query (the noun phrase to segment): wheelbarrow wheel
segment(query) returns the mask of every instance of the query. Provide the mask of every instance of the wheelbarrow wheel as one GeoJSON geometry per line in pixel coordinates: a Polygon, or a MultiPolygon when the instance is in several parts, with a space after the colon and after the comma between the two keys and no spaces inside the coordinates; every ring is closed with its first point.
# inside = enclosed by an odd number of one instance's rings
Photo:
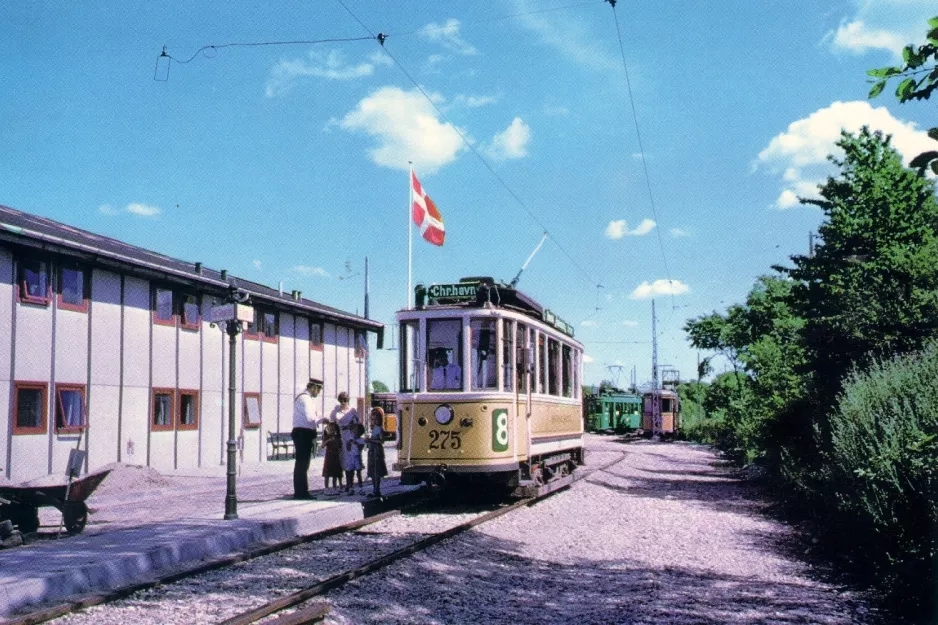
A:
{"type": "Polygon", "coordinates": [[[68,502],[65,507],[63,512],[64,516],[64,523],[66,531],[71,535],[80,534],[83,530],[87,522],[88,514],[88,510],[87,505],[83,502],[68,502]]]}

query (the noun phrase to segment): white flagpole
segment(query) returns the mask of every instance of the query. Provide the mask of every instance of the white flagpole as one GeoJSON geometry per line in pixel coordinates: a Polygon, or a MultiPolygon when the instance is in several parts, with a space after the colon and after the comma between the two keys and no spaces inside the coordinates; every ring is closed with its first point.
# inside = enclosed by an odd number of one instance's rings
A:
{"type": "Polygon", "coordinates": [[[407,210],[408,244],[408,264],[407,287],[407,295],[405,309],[410,309],[411,305],[412,282],[412,235],[411,216],[413,208],[413,173],[412,162],[409,162],[410,167],[409,172],[408,184],[409,194],[409,200],[407,210]]]}

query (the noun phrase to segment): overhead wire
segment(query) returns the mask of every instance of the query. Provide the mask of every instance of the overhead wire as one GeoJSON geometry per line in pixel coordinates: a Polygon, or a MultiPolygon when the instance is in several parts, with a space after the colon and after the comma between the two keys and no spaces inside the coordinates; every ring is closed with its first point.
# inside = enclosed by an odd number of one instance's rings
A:
{"type": "Polygon", "coordinates": [[[384,52],[393,62],[436,111],[442,120],[446,122],[458,135],[464,144],[479,160],[490,173],[518,204],[545,233],[578,271],[586,277],[592,285],[600,285],[576,260],[557,239],[523,200],[496,171],[456,125],[451,122],[437,103],[412,76],[398,59],[388,50],[386,43],[388,36],[382,33],[375,33],[364,24],[348,7],[343,0],[336,0],[351,16],[358,23],[378,41],[384,52]]]}
{"type": "MultiPolygon", "coordinates": [[[[629,101],[632,113],[638,146],[651,209],[656,225],[656,233],[669,286],[673,285],[664,245],[652,187],[644,148],[628,69],[624,49],[621,30],[616,10],[616,0],[605,0],[611,5],[613,12],[615,25],[626,82],[629,101]]],[[[674,304],[674,295],[672,291],[672,307],[674,304]]]]}

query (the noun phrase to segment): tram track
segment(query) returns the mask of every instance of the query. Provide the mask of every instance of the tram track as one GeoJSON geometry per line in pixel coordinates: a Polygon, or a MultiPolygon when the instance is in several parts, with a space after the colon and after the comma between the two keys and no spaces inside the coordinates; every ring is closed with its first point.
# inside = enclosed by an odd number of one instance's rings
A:
{"type": "MultiPolygon", "coordinates": [[[[293,558],[303,560],[299,568],[322,567],[322,571],[310,571],[313,584],[295,590],[290,594],[234,615],[230,613],[197,622],[249,623],[279,614],[279,618],[268,621],[282,624],[311,622],[328,612],[328,603],[308,605],[298,612],[283,612],[325,593],[489,521],[526,506],[531,506],[565,489],[570,485],[538,497],[526,498],[491,511],[478,514],[465,521],[466,512],[457,508],[440,506],[440,500],[427,496],[395,509],[331,529],[221,559],[117,591],[86,596],[54,606],[11,618],[5,625],[32,625],[64,617],[60,622],[123,622],[120,618],[99,620],[90,615],[86,621],[84,610],[104,610],[123,599],[149,604],[179,602],[174,595],[185,595],[190,591],[171,591],[176,585],[199,584],[203,593],[218,583],[210,578],[200,584],[196,580],[199,576],[238,575],[238,566],[252,566],[256,569],[275,569],[284,566],[275,560],[294,549],[306,552],[293,558]],[[359,559],[349,566],[323,564],[328,555],[347,551],[345,558],[359,559]],[[437,528],[453,523],[453,516],[457,525],[439,531],[423,532],[411,526],[423,524],[437,528]],[[375,529],[382,523],[391,523],[392,527],[382,532],[375,529]],[[267,564],[260,563],[266,555],[276,559],[267,564]],[[416,516],[404,518],[402,513],[416,516]],[[320,543],[315,549],[310,543],[320,543]]],[[[582,466],[572,477],[571,483],[619,462],[624,456],[620,456],[600,467],[582,466]]],[[[291,586],[289,577],[271,586],[268,592],[274,595],[291,586]]],[[[166,622],[196,622],[183,618],[166,622]]],[[[246,578],[255,574],[242,572],[246,578]]]]}

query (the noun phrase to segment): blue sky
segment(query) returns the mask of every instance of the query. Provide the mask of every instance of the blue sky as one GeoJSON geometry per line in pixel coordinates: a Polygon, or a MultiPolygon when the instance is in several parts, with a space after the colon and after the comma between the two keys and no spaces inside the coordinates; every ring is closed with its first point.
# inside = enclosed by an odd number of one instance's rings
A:
{"type": "MultiPolygon", "coordinates": [[[[651,378],[651,296],[658,311],[659,361],[693,378],[698,358],[680,329],[687,319],[742,301],[757,277],[795,253],[804,253],[822,214],[797,202],[833,171],[825,160],[842,126],[854,131],[864,124],[889,132],[906,159],[934,145],[923,132],[936,122],[934,103],[897,104],[890,92],[868,102],[865,70],[894,63],[903,44],[923,39],[926,19],[937,12],[932,1],[900,0],[814,2],[617,2],[563,0],[466,2],[323,0],[315,2],[260,2],[244,7],[228,2],[18,2],[6,7],[0,29],[0,145],[0,203],[243,276],[354,312],[362,312],[364,257],[370,257],[371,317],[388,324],[406,299],[408,160],[443,215],[448,239],[441,249],[414,238],[414,283],[439,283],[482,274],[510,281],[546,231],[550,237],[525,271],[518,286],[569,321],[586,348],[585,382],[628,378],[634,365],[640,383],[651,378]],[[309,44],[219,47],[195,54],[206,45],[363,38],[386,33],[385,50],[373,39],[309,44]]],[[[372,376],[394,386],[396,351],[375,352],[372,376]]]]}

